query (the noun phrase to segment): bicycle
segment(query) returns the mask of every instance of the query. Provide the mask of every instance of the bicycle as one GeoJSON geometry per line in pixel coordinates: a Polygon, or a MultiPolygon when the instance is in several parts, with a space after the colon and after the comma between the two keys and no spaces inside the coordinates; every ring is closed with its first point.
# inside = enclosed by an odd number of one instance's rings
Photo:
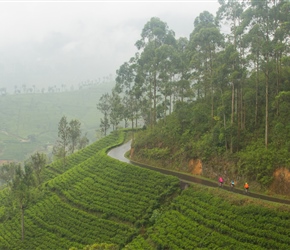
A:
{"type": "Polygon", "coordinates": [[[249,191],[248,192],[249,186],[247,182],[244,184],[244,192],[247,194],[249,191]]]}
{"type": "Polygon", "coordinates": [[[219,177],[219,187],[223,188],[221,187],[223,187],[224,179],[221,177],[219,177]]]}

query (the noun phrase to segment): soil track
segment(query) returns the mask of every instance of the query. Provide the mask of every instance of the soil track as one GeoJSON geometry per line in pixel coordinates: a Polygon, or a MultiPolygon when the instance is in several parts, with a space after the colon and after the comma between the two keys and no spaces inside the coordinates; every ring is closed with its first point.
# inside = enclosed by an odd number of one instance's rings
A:
{"type": "MultiPolygon", "coordinates": [[[[189,184],[191,182],[200,184],[212,187],[218,187],[218,183],[215,183],[212,181],[207,180],[199,178],[198,177],[185,174],[178,172],[162,169],[131,161],[124,156],[126,152],[130,150],[131,148],[131,141],[128,141],[128,142],[112,149],[107,153],[111,157],[119,160],[125,162],[141,167],[157,171],[164,174],[171,175],[178,177],[180,181],[181,188],[186,188],[189,184]]],[[[255,193],[250,192],[247,194],[244,193],[244,190],[239,189],[235,188],[232,191],[229,186],[224,186],[223,189],[236,193],[237,193],[250,196],[251,197],[267,201],[275,202],[285,204],[290,204],[290,200],[287,200],[255,193]]]]}

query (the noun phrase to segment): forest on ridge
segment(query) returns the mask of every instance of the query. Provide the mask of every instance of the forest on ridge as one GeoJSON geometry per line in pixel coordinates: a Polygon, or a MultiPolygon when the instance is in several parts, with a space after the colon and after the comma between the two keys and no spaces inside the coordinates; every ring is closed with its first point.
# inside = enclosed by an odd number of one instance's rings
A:
{"type": "MultiPolygon", "coordinates": [[[[174,33],[165,22],[154,16],[144,26],[139,40],[135,43],[137,51],[130,59],[122,64],[117,71],[116,84],[110,93],[103,94],[97,107],[102,113],[101,126],[104,133],[110,128],[116,129],[121,121],[133,128],[142,125],[147,129],[135,137],[134,146],[134,158],[152,160],[163,166],[180,170],[190,171],[187,166],[191,159],[202,161],[204,174],[213,178],[219,174],[225,174],[227,179],[233,178],[246,179],[256,183],[261,188],[268,188],[274,181],[273,173],[278,168],[289,168],[289,143],[290,131],[288,111],[290,106],[290,62],[289,51],[290,15],[290,2],[285,0],[263,1],[245,1],[219,0],[220,7],[215,15],[205,11],[195,18],[194,27],[188,38],[184,37],[176,38],[174,33]],[[226,26],[228,31],[223,33],[226,26]]],[[[279,188],[278,192],[287,192],[279,188]]]]}

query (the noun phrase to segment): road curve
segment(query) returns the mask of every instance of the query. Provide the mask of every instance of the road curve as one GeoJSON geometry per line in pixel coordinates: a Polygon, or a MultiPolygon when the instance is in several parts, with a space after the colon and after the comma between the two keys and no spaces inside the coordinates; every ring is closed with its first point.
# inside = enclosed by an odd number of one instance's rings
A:
{"type": "MultiPolygon", "coordinates": [[[[138,163],[134,162],[131,161],[124,156],[126,152],[130,150],[131,146],[131,141],[129,141],[121,145],[110,150],[108,153],[109,156],[118,160],[135,165],[141,167],[157,171],[164,174],[171,175],[178,177],[180,180],[181,188],[185,188],[191,182],[200,184],[212,187],[218,187],[218,184],[211,181],[206,180],[193,176],[179,172],[171,171],[170,170],[157,168],[143,164],[138,163]]],[[[290,200],[287,200],[260,194],[249,192],[247,195],[251,197],[256,198],[267,201],[275,202],[283,204],[290,204],[290,200]]],[[[224,186],[223,189],[233,192],[245,195],[244,191],[240,189],[234,188],[232,191],[229,186],[224,186]]]]}

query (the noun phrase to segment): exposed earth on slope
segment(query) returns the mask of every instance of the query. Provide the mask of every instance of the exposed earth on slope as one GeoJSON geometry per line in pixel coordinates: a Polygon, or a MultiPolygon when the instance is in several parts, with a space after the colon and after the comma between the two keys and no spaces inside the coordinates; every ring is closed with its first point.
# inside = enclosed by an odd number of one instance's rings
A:
{"type": "Polygon", "coordinates": [[[270,188],[271,191],[277,194],[289,194],[290,190],[290,173],[288,169],[284,168],[280,168],[276,170],[273,175],[274,175],[274,180],[270,188]]]}
{"type": "MultiPolygon", "coordinates": [[[[111,157],[119,160],[125,162],[141,167],[157,171],[164,174],[171,175],[178,177],[180,180],[181,186],[182,188],[186,188],[190,183],[191,182],[200,184],[212,187],[218,187],[218,184],[212,181],[207,180],[199,178],[198,177],[185,174],[164,169],[154,167],[139,163],[134,162],[128,159],[124,156],[126,152],[128,152],[131,148],[131,141],[128,141],[128,142],[112,149],[107,153],[111,157]]],[[[284,204],[290,204],[290,200],[282,199],[278,198],[250,192],[251,193],[245,194],[251,196],[249,197],[257,198],[262,200],[276,202],[284,204]]],[[[240,189],[234,188],[232,191],[229,186],[224,186],[223,189],[233,192],[245,195],[244,191],[240,189]]],[[[281,171],[276,173],[278,175],[285,176],[285,172],[284,175],[281,171]]],[[[286,177],[290,179],[290,174],[288,171],[288,175],[286,177]]]]}

